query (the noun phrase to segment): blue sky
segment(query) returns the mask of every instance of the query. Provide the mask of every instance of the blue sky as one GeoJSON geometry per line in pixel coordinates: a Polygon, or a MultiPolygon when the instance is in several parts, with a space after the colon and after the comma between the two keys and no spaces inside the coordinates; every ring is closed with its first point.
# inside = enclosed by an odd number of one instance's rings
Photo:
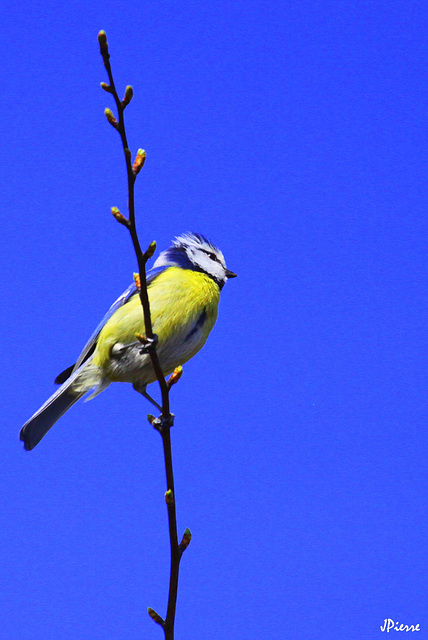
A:
{"type": "Polygon", "coordinates": [[[422,2],[227,2],[23,2],[9,5],[0,23],[3,102],[2,235],[4,320],[0,518],[2,636],[7,640],[162,639],[162,631],[146,616],[147,605],[165,613],[169,564],[161,439],[144,418],[151,407],[127,385],[114,385],[95,400],[73,406],[33,452],[24,452],[17,438],[20,427],[53,390],[53,377],[72,362],[109,305],[131,281],[135,262],[127,232],[110,217],[110,206],[126,207],[126,184],[119,139],[102,114],[111,102],[98,83],[106,80],[96,38],[99,28],[107,31],[117,86],[134,85],[135,97],[126,114],[131,148],[145,147],[148,158],[137,184],[137,221],[143,246],[156,239],[161,249],[184,230],[206,233],[223,251],[229,267],[240,275],[223,289],[218,322],[203,351],[184,367],[184,376],[172,393],[173,440],[179,531],[189,526],[194,536],[181,564],[176,639],[293,640],[380,638],[384,618],[428,628],[426,582],[427,365],[428,185],[427,6],[422,2]]]}

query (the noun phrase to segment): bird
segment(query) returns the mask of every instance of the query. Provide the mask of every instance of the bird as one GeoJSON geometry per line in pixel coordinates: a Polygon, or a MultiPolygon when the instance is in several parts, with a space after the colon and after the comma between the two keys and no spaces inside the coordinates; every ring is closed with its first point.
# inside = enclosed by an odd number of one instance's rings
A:
{"type": "MultiPolygon", "coordinates": [[[[156,337],[156,349],[164,375],[168,375],[193,357],[204,345],[216,321],[221,290],[228,279],[236,277],[235,273],[227,269],[223,253],[202,234],[187,232],[175,238],[171,246],[160,254],[146,278],[153,330],[156,337]]],[[[40,407],[22,427],[20,437],[26,450],[33,449],[62,415],[83,396],[92,391],[87,400],[91,399],[103,391],[113,382],[127,382],[157,407],[161,408],[146,391],[146,387],[157,379],[146,347],[137,339],[137,335],[145,335],[144,317],[137,286],[134,281],[112,305],[92,334],[75,363],[56,377],[55,382],[61,385],[53,395],[40,407]]]]}

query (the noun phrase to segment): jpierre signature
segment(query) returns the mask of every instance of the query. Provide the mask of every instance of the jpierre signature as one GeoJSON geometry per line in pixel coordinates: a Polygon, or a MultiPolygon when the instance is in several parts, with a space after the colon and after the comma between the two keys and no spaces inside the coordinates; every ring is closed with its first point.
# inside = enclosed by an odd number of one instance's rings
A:
{"type": "Polygon", "coordinates": [[[419,624],[413,625],[407,625],[396,622],[392,619],[384,619],[384,623],[380,627],[381,632],[388,632],[392,630],[399,631],[404,631],[408,632],[409,631],[413,632],[416,631],[420,631],[419,624]]]}

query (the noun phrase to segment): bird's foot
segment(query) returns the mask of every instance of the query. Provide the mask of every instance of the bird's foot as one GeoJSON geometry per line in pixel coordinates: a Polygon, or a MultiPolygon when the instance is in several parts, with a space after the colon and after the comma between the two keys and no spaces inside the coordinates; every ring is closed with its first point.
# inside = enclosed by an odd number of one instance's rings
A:
{"type": "Polygon", "coordinates": [[[153,334],[153,338],[149,338],[143,335],[137,334],[136,337],[141,346],[140,349],[140,354],[147,354],[152,352],[155,350],[158,343],[158,338],[157,334],[153,334]]]}

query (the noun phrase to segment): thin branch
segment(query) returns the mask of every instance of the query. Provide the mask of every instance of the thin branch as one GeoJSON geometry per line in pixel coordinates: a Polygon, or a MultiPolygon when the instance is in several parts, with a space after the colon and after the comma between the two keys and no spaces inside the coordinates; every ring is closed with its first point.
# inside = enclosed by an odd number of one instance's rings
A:
{"type": "MultiPolygon", "coordinates": [[[[128,144],[124,120],[124,111],[130,100],[126,101],[126,94],[132,92],[132,87],[127,87],[124,101],[120,100],[116,89],[112,73],[107,41],[105,32],[101,31],[98,37],[102,57],[108,76],[110,84],[102,87],[110,93],[115,100],[119,121],[111,120],[106,110],[107,119],[116,128],[120,135],[125,158],[128,186],[128,207],[129,217],[126,224],[130,233],[138,264],[140,279],[140,298],[144,314],[146,336],[150,341],[155,339],[152,326],[146,279],[146,263],[148,259],[141,249],[137,233],[135,219],[135,205],[134,186],[137,174],[131,163],[131,154],[128,144]]],[[[150,353],[153,367],[160,386],[162,397],[162,415],[166,418],[170,418],[168,389],[155,348],[150,353]]]]}
{"type": "Polygon", "coordinates": [[[156,349],[157,337],[153,331],[147,286],[146,271],[146,264],[153,254],[156,246],[153,242],[143,254],[136,231],[134,186],[137,175],[144,164],[145,152],[139,148],[135,161],[131,165],[131,153],[128,146],[124,120],[124,111],[134,94],[131,86],[126,87],[124,99],[120,101],[115,85],[112,73],[106,33],[101,30],[98,35],[100,50],[110,83],[101,83],[102,88],[113,96],[117,109],[118,121],[109,108],[104,111],[109,122],[118,132],[121,138],[126,164],[128,187],[128,218],[122,215],[115,206],[112,210],[114,217],[129,230],[137,259],[139,272],[139,294],[144,316],[145,336],[138,336],[146,346],[160,387],[162,399],[162,412],[160,417],[148,416],[150,422],[161,435],[163,444],[167,489],[165,496],[167,505],[171,554],[170,579],[167,612],[165,621],[152,608],[148,608],[149,616],[163,628],[166,640],[173,640],[178,585],[179,565],[182,554],[190,542],[191,534],[187,528],[180,544],[178,542],[170,430],[175,417],[170,413],[169,392],[171,386],[177,382],[183,372],[179,366],[166,382],[156,349]]]}

